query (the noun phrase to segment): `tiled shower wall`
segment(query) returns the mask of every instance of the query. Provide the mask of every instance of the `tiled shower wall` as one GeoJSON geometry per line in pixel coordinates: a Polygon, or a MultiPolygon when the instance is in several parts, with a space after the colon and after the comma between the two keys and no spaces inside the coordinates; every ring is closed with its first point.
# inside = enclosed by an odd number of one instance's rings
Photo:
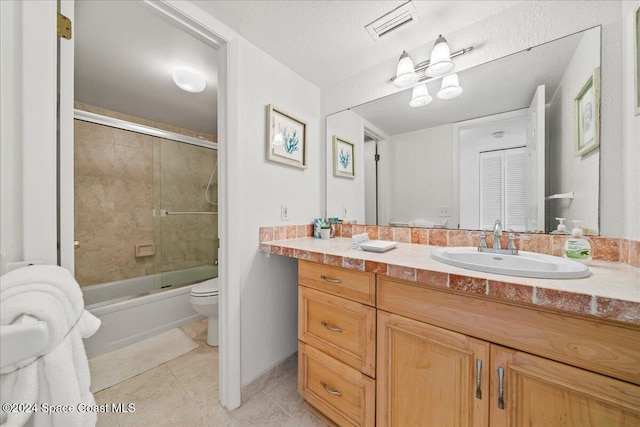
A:
{"type": "MultiPolygon", "coordinates": [[[[160,209],[174,211],[217,212],[217,207],[205,202],[204,193],[218,155],[214,150],[81,121],[75,119],[75,239],[81,243],[75,254],[75,277],[82,286],[192,267],[203,264],[212,265],[217,257],[217,215],[190,215],[160,216],[160,209]],[[135,244],[155,244],[155,255],[136,258],[135,244]]],[[[208,191],[210,200],[217,201],[217,179],[208,191]]]]}

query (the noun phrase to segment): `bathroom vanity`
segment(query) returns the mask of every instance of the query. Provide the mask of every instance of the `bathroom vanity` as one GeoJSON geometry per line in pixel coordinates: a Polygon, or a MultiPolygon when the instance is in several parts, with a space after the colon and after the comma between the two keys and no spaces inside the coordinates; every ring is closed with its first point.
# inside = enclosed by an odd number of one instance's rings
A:
{"type": "Polygon", "coordinates": [[[299,307],[298,312],[299,363],[298,391],[312,407],[339,425],[448,425],[452,426],[561,425],[640,425],[640,272],[622,263],[594,262],[590,278],[570,280],[530,279],[470,271],[438,263],[427,256],[433,247],[406,243],[383,255],[349,249],[350,239],[339,238],[326,241],[309,238],[268,242],[268,252],[298,258],[299,307]]]}

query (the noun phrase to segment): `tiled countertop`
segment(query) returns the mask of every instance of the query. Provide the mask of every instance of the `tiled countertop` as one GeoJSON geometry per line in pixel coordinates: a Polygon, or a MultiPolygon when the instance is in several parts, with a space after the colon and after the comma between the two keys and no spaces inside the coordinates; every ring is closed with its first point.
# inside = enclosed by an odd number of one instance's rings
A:
{"type": "Polygon", "coordinates": [[[435,246],[406,243],[399,243],[397,248],[385,253],[376,253],[351,249],[351,239],[341,237],[324,240],[311,237],[262,242],[260,251],[269,253],[385,275],[437,287],[444,287],[468,293],[561,310],[567,312],[590,315],[629,323],[640,324],[640,271],[623,263],[600,261],[594,261],[589,264],[591,276],[581,279],[543,279],[508,276],[474,271],[447,265],[431,259],[431,251],[435,246]]]}

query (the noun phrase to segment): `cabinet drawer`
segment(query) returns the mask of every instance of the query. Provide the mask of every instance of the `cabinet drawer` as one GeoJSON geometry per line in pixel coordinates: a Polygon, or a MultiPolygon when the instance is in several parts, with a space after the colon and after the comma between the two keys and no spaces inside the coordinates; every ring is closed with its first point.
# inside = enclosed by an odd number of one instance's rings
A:
{"type": "Polygon", "coordinates": [[[372,377],[375,377],[375,328],[376,310],[372,307],[308,288],[300,285],[299,292],[298,323],[299,327],[298,336],[300,340],[317,348],[352,367],[372,377]]]}
{"type": "Polygon", "coordinates": [[[300,260],[298,266],[298,284],[313,288],[352,300],[360,302],[371,306],[375,306],[375,274],[366,272],[350,270],[344,268],[309,262],[309,261],[300,260]]]}
{"type": "Polygon", "coordinates": [[[298,391],[308,402],[333,421],[342,426],[372,426],[375,422],[375,381],[365,375],[310,346],[299,341],[298,372],[298,391]]]}

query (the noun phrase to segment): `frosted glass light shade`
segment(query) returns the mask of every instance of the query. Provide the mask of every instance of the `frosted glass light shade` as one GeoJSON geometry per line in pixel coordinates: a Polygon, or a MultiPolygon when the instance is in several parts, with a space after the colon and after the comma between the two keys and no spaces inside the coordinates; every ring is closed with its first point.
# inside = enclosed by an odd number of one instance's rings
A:
{"type": "Polygon", "coordinates": [[[438,77],[446,74],[450,72],[454,69],[454,64],[451,60],[450,53],[450,49],[445,38],[441,34],[436,41],[430,57],[430,63],[425,72],[429,77],[438,77]]]}
{"type": "Polygon", "coordinates": [[[409,54],[405,50],[401,55],[397,66],[397,70],[396,77],[393,84],[397,87],[407,87],[411,85],[416,82],[418,77],[415,71],[413,62],[409,54]]]}
{"type": "Polygon", "coordinates": [[[414,86],[412,94],[412,98],[409,104],[412,107],[420,107],[428,105],[432,100],[433,98],[429,95],[428,90],[426,84],[420,84],[422,85],[414,86]]]}
{"type": "Polygon", "coordinates": [[[437,97],[441,99],[452,99],[458,97],[463,91],[459,84],[459,80],[457,74],[453,74],[446,76],[442,79],[442,83],[441,88],[437,93],[437,97]]]}
{"type": "Polygon", "coordinates": [[[189,70],[180,68],[182,69],[175,69],[173,72],[173,79],[176,85],[182,89],[188,92],[197,93],[201,92],[205,89],[206,85],[206,81],[204,77],[200,74],[194,71],[189,70]]]}

